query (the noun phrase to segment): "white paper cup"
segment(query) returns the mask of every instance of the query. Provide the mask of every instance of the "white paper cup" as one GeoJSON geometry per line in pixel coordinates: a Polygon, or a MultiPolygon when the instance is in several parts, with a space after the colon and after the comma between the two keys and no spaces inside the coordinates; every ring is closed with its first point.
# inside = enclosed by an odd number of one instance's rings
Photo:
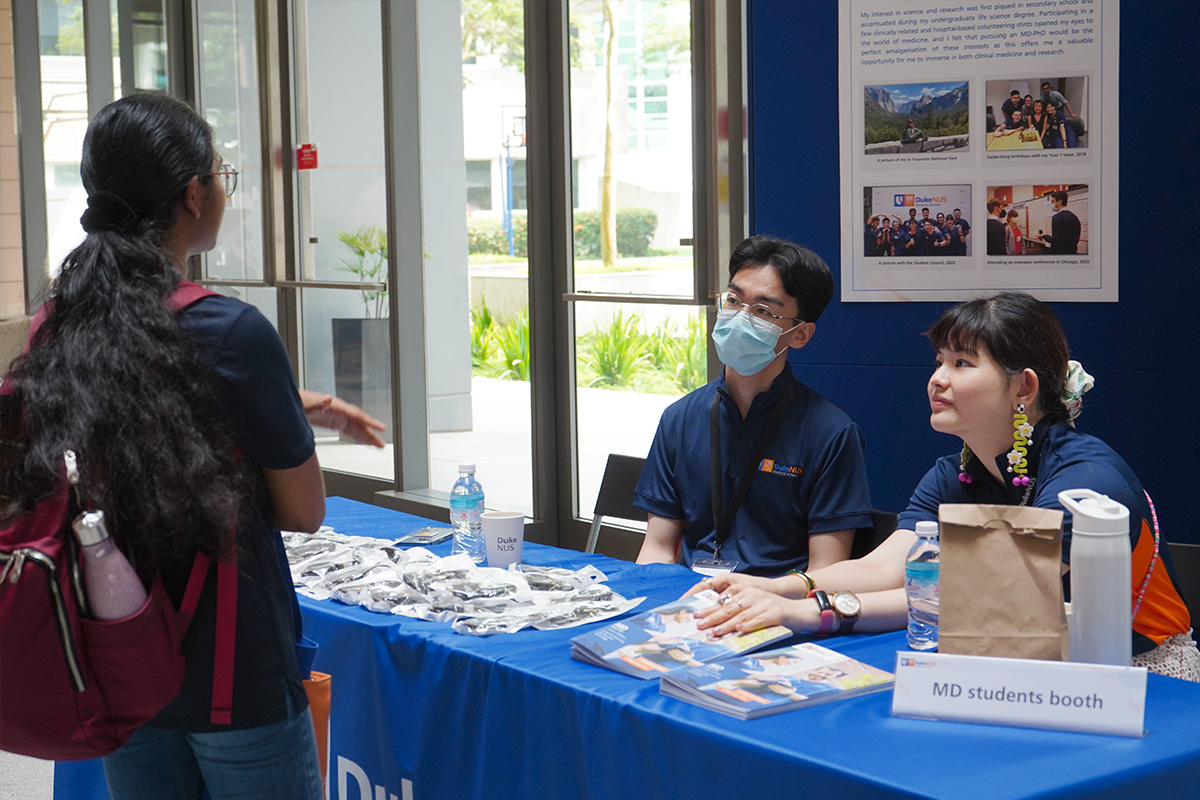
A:
{"type": "Polygon", "coordinates": [[[482,514],[482,530],[486,545],[488,567],[506,568],[510,564],[520,562],[522,557],[525,516],[523,512],[487,511],[482,514]]]}

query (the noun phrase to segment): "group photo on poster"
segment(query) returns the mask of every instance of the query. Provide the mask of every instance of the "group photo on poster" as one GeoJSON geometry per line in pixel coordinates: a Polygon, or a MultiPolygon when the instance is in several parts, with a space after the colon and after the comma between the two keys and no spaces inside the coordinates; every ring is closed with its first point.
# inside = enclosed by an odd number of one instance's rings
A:
{"type": "Polygon", "coordinates": [[[1079,149],[1088,147],[1088,134],[1085,120],[1088,106],[1088,77],[1077,77],[988,80],[985,89],[987,150],[1032,150],[1079,149]]]}
{"type": "Polygon", "coordinates": [[[1088,256],[1088,200],[1089,188],[1087,184],[1057,185],[989,186],[987,190],[987,255],[1028,257],[1047,256],[1088,256]]]}
{"type": "Polygon", "coordinates": [[[947,82],[868,85],[864,90],[864,142],[866,154],[941,152],[969,149],[969,90],[966,81],[947,82]]]}
{"type": "Polygon", "coordinates": [[[863,239],[863,256],[869,258],[936,258],[952,256],[968,256],[972,255],[971,187],[967,185],[918,186],[894,185],[881,187],[865,187],[863,193],[864,220],[863,239]]]}

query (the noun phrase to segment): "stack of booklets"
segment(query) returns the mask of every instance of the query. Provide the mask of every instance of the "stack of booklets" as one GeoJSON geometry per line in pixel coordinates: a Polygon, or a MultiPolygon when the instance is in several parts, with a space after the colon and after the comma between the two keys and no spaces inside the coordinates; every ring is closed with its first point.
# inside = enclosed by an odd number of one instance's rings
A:
{"type": "Polygon", "coordinates": [[[816,644],[802,643],[793,646],[676,669],[662,676],[659,690],[664,694],[716,711],[743,719],[750,719],[855,696],[885,689],[893,683],[893,675],[816,644]]]}
{"type": "Polygon", "coordinates": [[[721,659],[735,657],[789,638],[793,633],[785,627],[775,626],[748,633],[713,638],[708,631],[699,630],[693,613],[711,606],[718,601],[718,594],[710,589],[698,593],[571,639],[572,658],[644,679],[652,679],[681,667],[697,667],[721,659]]]}

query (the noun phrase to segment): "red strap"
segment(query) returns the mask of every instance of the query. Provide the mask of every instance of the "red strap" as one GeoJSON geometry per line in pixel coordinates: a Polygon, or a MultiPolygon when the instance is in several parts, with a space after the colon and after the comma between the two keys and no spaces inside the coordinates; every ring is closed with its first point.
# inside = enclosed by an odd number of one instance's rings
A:
{"type": "Polygon", "coordinates": [[[184,280],[179,282],[176,288],[167,300],[168,308],[174,312],[180,311],[206,297],[213,296],[219,296],[217,292],[205,288],[189,281],[184,280]]]}
{"type": "Polygon", "coordinates": [[[204,553],[197,553],[187,585],[180,609],[180,613],[186,615],[189,621],[196,608],[211,561],[204,553]]]}
{"type": "MultiPolygon", "coordinates": [[[[229,725],[232,721],[232,709],[237,611],[237,564],[235,555],[229,561],[218,561],[217,586],[217,612],[214,657],[212,703],[210,721],[214,724],[229,725]]],[[[234,531],[234,543],[236,548],[236,531],[234,531]]]]}
{"type": "MultiPolygon", "coordinates": [[[[183,280],[177,286],[167,300],[167,305],[170,310],[177,313],[204,298],[211,296],[221,296],[216,292],[208,289],[189,281],[183,280]]],[[[53,307],[53,301],[48,299],[35,313],[30,325],[25,348],[25,352],[29,349],[35,335],[48,316],[53,307]]]]}

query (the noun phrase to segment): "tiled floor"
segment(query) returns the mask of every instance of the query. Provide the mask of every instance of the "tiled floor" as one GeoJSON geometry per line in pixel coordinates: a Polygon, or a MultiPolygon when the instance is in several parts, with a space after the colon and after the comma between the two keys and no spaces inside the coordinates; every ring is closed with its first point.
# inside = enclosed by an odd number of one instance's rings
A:
{"type": "Polygon", "coordinates": [[[51,800],[53,793],[53,762],[29,758],[0,751],[0,800],[51,800]]]}

